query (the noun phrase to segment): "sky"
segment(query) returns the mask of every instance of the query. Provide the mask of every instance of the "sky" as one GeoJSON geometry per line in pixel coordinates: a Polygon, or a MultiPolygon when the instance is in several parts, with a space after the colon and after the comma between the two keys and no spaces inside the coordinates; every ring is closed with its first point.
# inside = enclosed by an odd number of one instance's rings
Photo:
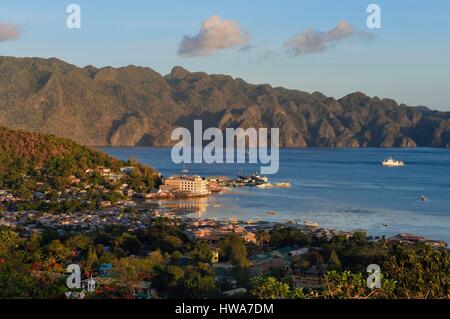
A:
{"type": "Polygon", "coordinates": [[[0,55],[24,57],[56,57],[78,66],[93,65],[98,67],[136,65],[147,66],[163,74],[168,74],[173,66],[180,65],[191,71],[202,71],[214,74],[228,74],[255,84],[265,83],[310,92],[319,91],[327,95],[339,98],[351,92],[362,91],[370,96],[387,97],[409,105],[425,105],[435,109],[450,111],[450,0],[419,1],[363,0],[342,1],[334,0],[202,0],[167,0],[163,1],[143,0],[116,1],[96,0],[68,0],[12,1],[0,0],[0,55]],[[367,5],[376,3],[381,10],[381,29],[369,29],[367,25],[367,5]],[[68,29],[66,22],[69,15],[66,10],[69,4],[78,4],[81,9],[81,29],[68,29]]]}

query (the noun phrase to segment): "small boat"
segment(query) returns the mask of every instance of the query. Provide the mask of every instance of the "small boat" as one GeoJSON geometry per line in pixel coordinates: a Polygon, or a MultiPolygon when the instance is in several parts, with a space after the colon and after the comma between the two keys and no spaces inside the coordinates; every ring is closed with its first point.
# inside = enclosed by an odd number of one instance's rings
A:
{"type": "Polygon", "coordinates": [[[265,214],[269,215],[273,216],[276,215],[276,212],[270,211],[265,214]]]}
{"type": "Polygon", "coordinates": [[[280,188],[287,188],[291,187],[291,183],[289,182],[283,182],[279,183],[275,183],[274,186],[280,188]]]}
{"type": "Polygon", "coordinates": [[[429,199],[425,196],[423,194],[420,198],[421,201],[423,202],[427,202],[428,200],[429,199]]]}
{"type": "Polygon", "coordinates": [[[383,166],[392,167],[396,167],[403,166],[406,164],[402,161],[395,160],[391,157],[389,157],[389,158],[383,161],[382,164],[383,166]]]}
{"type": "Polygon", "coordinates": [[[317,228],[321,226],[318,223],[309,221],[305,221],[304,224],[306,226],[312,228],[317,228]]]}
{"type": "Polygon", "coordinates": [[[290,182],[283,182],[279,183],[273,183],[275,184],[269,183],[257,184],[256,187],[259,188],[263,189],[270,188],[289,188],[291,186],[290,182]]]}

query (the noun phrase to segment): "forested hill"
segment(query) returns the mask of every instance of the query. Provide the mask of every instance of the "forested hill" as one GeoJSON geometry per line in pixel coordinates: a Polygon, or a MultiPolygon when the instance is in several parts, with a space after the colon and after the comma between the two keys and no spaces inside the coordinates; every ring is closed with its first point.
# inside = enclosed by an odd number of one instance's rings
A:
{"type": "Polygon", "coordinates": [[[46,135],[19,130],[17,131],[0,127],[0,190],[11,190],[17,194],[28,194],[39,189],[44,193],[52,190],[59,191],[65,190],[77,180],[78,185],[105,186],[110,186],[100,173],[105,169],[112,174],[120,174],[121,168],[133,166],[133,170],[130,176],[123,174],[122,181],[133,185],[136,189],[146,191],[154,186],[159,176],[157,172],[153,169],[130,160],[126,162],[113,158],[108,155],[85,146],[80,145],[68,139],[60,138],[53,135],[46,135]]]}
{"type": "Polygon", "coordinates": [[[421,146],[450,147],[450,113],[433,111],[426,107],[412,107],[397,104],[394,100],[367,96],[359,91],[337,100],[317,92],[310,94],[302,91],[274,88],[269,85],[253,85],[226,75],[210,75],[201,72],[191,73],[181,67],[175,67],[170,74],[163,76],[149,68],[131,66],[120,68],[105,67],[100,69],[92,66],[81,68],[56,59],[0,57],[0,125],[12,128],[43,132],[70,138],[84,145],[140,145],[171,146],[170,135],[174,127],[191,127],[194,119],[204,119],[204,126],[224,128],[229,127],[280,127],[281,146],[356,147],[408,147],[421,146]]]}
{"type": "Polygon", "coordinates": [[[0,171],[7,171],[10,166],[21,167],[25,170],[28,168],[39,168],[46,165],[49,161],[58,158],[70,159],[75,169],[86,169],[99,166],[111,167],[116,169],[122,166],[126,166],[125,162],[117,160],[103,153],[94,150],[88,147],[80,145],[68,139],[60,138],[53,135],[46,135],[20,130],[16,131],[2,127],[0,127],[0,171]]]}

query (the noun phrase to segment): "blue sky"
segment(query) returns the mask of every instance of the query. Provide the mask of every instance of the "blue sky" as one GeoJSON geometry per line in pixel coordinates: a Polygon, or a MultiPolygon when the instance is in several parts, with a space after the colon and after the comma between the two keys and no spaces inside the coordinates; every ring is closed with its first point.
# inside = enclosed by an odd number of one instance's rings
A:
{"type": "Polygon", "coordinates": [[[110,65],[114,66],[137,65],[148,66],[163,74],[167,74],[174,65],[181,65],[192,71],[229,74],[252,83],[264,83],[312,92],[319,91],[338,98],[350,92],[362,91],[371,96],[389,97],[411,105],[426,105],[437,109],[450,111],[450,2],[443,0],[427,1],[411,0],[407,1],[377,0],[368,1],[296,0],[265,1],[261,0],[191,0],[141,1],[71,0],[9,1],[2,0],[0,7],[0,22],[17,26],[21,33],[20,38],[0,42],[0,55],[23,56],[56,57],[81,66],[92,64],[99,67],[110,65]],[[178,47],[184,35],[196,36],[202,22],[214,15],[237,22],[241,30],[249,34],[249,49],[244,50],[234,47],[215,51],[212,55],[191,57],[178,55],[178,47]],[[347,21],[354,31],[363,33],[372,32],[376,37],[370,41],[359,39],[346,39],[322,52],[292,56],[283,49],[283,44],[297,34],[311,28],[321,31],[331,30],[342,20],[347,21]],[[66,6],[74,2],[81,6],[82,29],[72,31],[66,27],[66,6]],[[366,25],[366,7],[371,3],[380,4],[382,29],[369,30],[366,25]]]}

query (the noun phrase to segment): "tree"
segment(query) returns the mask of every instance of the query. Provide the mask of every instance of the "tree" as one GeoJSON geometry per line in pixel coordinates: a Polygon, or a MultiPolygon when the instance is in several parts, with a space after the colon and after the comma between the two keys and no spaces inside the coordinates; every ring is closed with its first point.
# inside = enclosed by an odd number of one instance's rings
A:
{"type": "Polygon", "coordinates": [[[5,254],[11,250],[13,249],[17,249],[21,241],[20,238],[17,233],[11,230],[3,230],[5,231],[0,231],[0,255],[5,254]]]}
{"type": "Polygon", "coordinates": [[[337,253],[333,250],[332,251],[330,257],[328,261],[328,270],[335,270],[337,271],[341,269],[342,267],[341,262],[338,257],[337,253]]]}
{"type": "Polygon", "coordinates": [[[175,291],[179,281],[184,275],[184,269],[178,266],[174,265],[168,265],[165,267],[156,267],[156,275],[153,281],[154,285],[158,288],[159,291],[165,293],[170,297],[175,291]]]}
{"type": "Polygon", "coordinates": [[[288,284],[280,282],[276,278],[272,277],[256,276],[251,279],[251,294],[254,298],[261,299],[284,299],[288,297],[290,293],[290,289],[288,284]]]}
{"type": "Polygon", "coordinates": [[[85,268],[86,271],[92,271],[95,265],[97,264],[98,258],[95,248],[93,246],[89,246],[86,257],[85,268]]]}
{"type": "Polygon", "coordinates": [[[184,275],[178,282],[176,295],[182,298],[193,298],[197,299],[204,298],[212,298],[217,296],[219,291],[218,286],[215,280],[214,272],[212,268],[209,264],[203,263],[199,263],[196,265],[191,265],[186,268],[184,275]]]}
{"type": "Polygon", "coordinates": [[[213,253],[212,249],[211,249],[206,241],[196,241],[192,250],[192,257],[198,262],[210,263],[212,259],[213,253]]]}
{"type": "Polygon", "coordinates": [[[220,244],[220,250],[224,258],[225,258],[231,262],[235,265],[242,267],[249,267],[249,262],[247,258],[247,249],[244,240],[237,235],[233,234],[225,238],[220,244]]]}
{"type": "Polygon", "coordinates": [[[142,247],[142,243],[140,241],[136,236],[129,233],[124,233],[122,234],[116,238],[115,243],[115,247],[125,253],[132,254],[137,254],[141,251],[142,247]]]}
{"type": "Polygon", "coordinates": [[[355,232],[352,237],[352,241],[358,244],[362,245],[366,245],[368,243],[367,239],[367,235],[366,233],[362,231],[357,231],[359,232],[355,232]]]}
{"type": "Polygon", "coordinates": [[[294,227],[287,227],[277,226],[269,232],[270,238],[270,244],[275,247],[280,247],[290,245],[306,246],[309,243],[308,236],[300,230],[294,227]]]}
{"type": "Polygon", "coordinates": [[[160,251],[156,251],[151,253],[148,257],[143,258],[139,258],[129,257],[125,258],[117,259],[113,261],[114,277],[120,284],[127,287],[131,294],[131,289],[133,285],[140,281],[148,281],[152,279],[155,274],[155,269],[163,264],[164,259],[160,251]]]}
{"type": "Polygon", "coordinates": [[[70,248],[72,249],[87,250],[93,243],[93,239],[90,237],[86,235],[82,234],[79,234],[72,236],[65,241],[65,245],[70,248]]]}
{"type": "Polygon", "coordinates": [[[160,248],[165,251],[169,251],[170,252],[180,248],[183,244],[183,241],[179,238],[175,236],[169,235],[162,237],[161,239],[161,243],[160,248]]]}
{"type": "Polygon", "coordinates": [[[49,255],[50,260],[50,264],[59,263],[63,262],[64,261],[71,256],[72,256],[72,251],[62,244],[60,240],[53,240],[47,247],[47,251],[49,255]]]}

